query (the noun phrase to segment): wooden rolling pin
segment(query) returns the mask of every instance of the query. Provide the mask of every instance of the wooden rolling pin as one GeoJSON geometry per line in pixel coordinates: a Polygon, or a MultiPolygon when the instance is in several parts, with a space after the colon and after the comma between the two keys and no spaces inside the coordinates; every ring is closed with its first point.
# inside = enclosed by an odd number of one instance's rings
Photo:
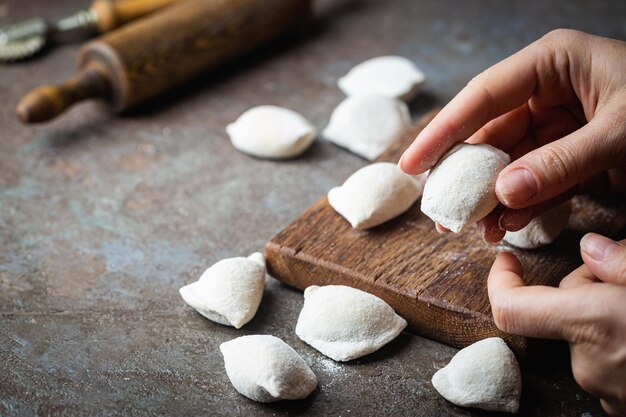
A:
{"type": "Polygon", "coordinates": [[[90,42],[81,48],[78,54],[78,65],[80,72],[74,77],[61,85],[43,86],[28,93],[19,103],[16,110],[19,117],[24,123],[34,123],[47,121],[59,115],[72,105],[85,99],[100,98],[105,99],[115,112],[121,112],[134,106],[250,50],[259,45],[272,39],[303,22],[310,16],[311,0],[186,0],[90,42]]]}

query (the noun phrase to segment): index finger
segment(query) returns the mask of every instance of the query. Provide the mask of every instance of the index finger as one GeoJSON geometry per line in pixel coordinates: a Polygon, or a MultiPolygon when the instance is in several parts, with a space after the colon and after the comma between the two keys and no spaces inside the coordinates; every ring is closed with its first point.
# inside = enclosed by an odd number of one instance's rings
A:
{"type": "Polygon", "coordinates": [[[468,84],[418,135],[414,141],[404,153],[399,163],[401,169],[408,174],[415,175],[432,168],[445,152],[455,144],[464,141],[491,120],[519,107],[531,97],[537,84],[538,49],[534,43],[488,69],[473,79],[468,84]]]}
{"type": "Polygon", "coordinates": [[[488,292],[494,318],[497,327],[505,332],[532,337],[571,340],[577,330],[584,326],[584,307],[584,299],[580,298],[581,293],[575,289],[561,289],[545,286],[526,286],[522,276],[522,265],[512,253],[503,252],[498,255],[493,265],[488,278],[488,292]]]}

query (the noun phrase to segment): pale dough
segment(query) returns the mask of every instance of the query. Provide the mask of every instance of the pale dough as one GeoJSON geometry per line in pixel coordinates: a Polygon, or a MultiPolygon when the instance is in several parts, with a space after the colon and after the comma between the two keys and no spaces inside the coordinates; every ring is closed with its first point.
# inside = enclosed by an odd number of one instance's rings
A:
{"type": "Polygon", "coordinates": [[[405,212],[421,195],[424,185],[424,176],[413,177],[404,173],[393,163],[382,162],[369,165],[355,172],[346,180],[342,186],[331,189],[328,194],[328,203],[356,229],[365,229],[373,227],[385,222],[405,212]]]}
{"type": "Polygon", "coordinates": [[[229,258],[218,262],[206,270],[197,282],[182,287],[179,291],[184,301],[208,319],[221,324],[240,328],[254,317],[261,301],[263,294],[265,282],[265,262],[262,254],[254,253],[247,258],[243,257],[229,258]]]}
{"type": "Polygon", "coordinates": [[[421,203],[422,212],[435,221],[453,232],[457,233],[484,217],[496,207],[498,203],[495,191],[495,185],[498,175],[510,161],[510,157],[504,152],[487,144],[472,144],[462,143],[455,146],[446,153],[431,170],[426,181],[421,203]]]}
{"type": "Polygon", "coordinates": [[[519,231],[513,232],[507,231],[504,237],[504,241],[514,246],[525,249],[532,249],[547,245],[551,243],[557,238],[567,225],[571,211],[571,204],[569,200],[567,202],[554,207],[535,218],[525,227],[519,231]]]}
{"type": "Polygon", "coordinates": [[[398,336],[407,325],[406,321],[398,315],[394,311],[385,301],[371,294],[351,287],[338,285],[330,285],[322,287],[314,286],[307,287],[304,293],[305,301],[296,326],[296,333],[299,338],[325,355],[336,361],[347,361],[361,357],[377,350],[398,336]]]}
{"type": "Polygon", "coordinates": [[[408,108],[405,103],[395,99],[379,95],[363,94],[348,97],[336,107],[332,114],[328,125],[323,132],[323,137],[330,141],[355,153],[369,160],[374,160],[401,136],[406,133],[410,126],[410,118],[408,108]]]}
{"type": "Polygon", "coordinates": [[[457,405],[467,407],[474,407],[490,411],[500,411],[514,413],[518,411],[522,385],[521,375],[518,363],[513,353],[502,339],[497,337],[492,337],[477,342],[459,351],[452,359],[448,365],[435,373],[432,379],[432,383],[436,390],[447,400],[457,405]]]}
{"type": "Polygon", "coordinates": [[[263,402],[271,402],[281,400],[293,400],[305,398],[313,392],[317,385],[317,378],[309,367],[296,351],[279,338],[268,335],[252,335],[250,336],[243,336],[221,344],[220,349],[223,355],[226,372],[231,382],[238,392],[254,401],[263,402]]]}
{"type": "Polygon", "coordinates": [[[377,94],[406,101],[410,101],[419,91],[425,80],[424,74],[408,59],[398,56],[382,56],[367,60],[355,66],[343,77],[338,80],[338,86],[347,96],[359,94],[377,94]]]}
{"type": "Polygon", "coordinates": [[[234,147],[244,153],[260,158],[279,159],[295,157],[306,151],[315,139],[316,133],[315,127],[302,116],[294,111],[281,107],[269,105],[264,105],[249,109],[240,116],[235,122],[228,125],[226,130],[234,147]]]}

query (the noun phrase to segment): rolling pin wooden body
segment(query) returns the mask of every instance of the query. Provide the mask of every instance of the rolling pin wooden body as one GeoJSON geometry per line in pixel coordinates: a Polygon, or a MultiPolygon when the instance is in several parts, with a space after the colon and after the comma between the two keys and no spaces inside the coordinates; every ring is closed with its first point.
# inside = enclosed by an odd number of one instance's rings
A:
{"type": "Polygon", "coordinates": [[[90,98],[105,98],[116,112],[124,111],[225,62],[237,57],[295,27],[304,22],[310,16],[311,0],[187,0],[94,40],[82,47],[78,55],[78,65],[81,71],[76,77],[61,85],[40,87],[27,94],[17,106],[17,112],[23,123],[32,123],[50,120],[78,101],[90,98]]]}

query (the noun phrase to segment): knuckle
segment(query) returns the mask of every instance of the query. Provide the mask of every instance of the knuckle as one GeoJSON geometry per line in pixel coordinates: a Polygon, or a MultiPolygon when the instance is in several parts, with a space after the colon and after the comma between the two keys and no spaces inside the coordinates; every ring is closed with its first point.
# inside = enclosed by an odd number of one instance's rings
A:
{"type": "Polygon", "coordinates": [[[469,81],[468,86],[476,90],[482,97],[483,101],[486,105],[490,118],[493,118],[500,113],[497,107],[497,103],[492,94],[489,88],[488,84],[486,80],[485,72],[483,72],[474,77],[469,81]]]}
{"type": "Polygon", "coordinates": [[[551,45],[566,46],[570,45],[576,41],[582,34],[582,32],[571,29],[559,28],[550,31],[540,39],[544,42],[551,45]]]}
{"type": "Polygon", "coordinates": [[[495,323],[498,328],[504,332],[509,333],[514,329],[513,321],[515,316],[513,311],[513,307],[510,301],[506,298],[502,299],[496,300],[492,303],[492,313],[495,323]]]}
{"type": "Polygon", "coordinates": [[[572,361],[572,372],[575,380],[578,385],[585,391],[595,396],[599,396],[600,392],[597,378],[583,365],[579,365],[579,361],[572,361]]]}
{"type": "Polygon", "coordinates": [[[555,143],[543,148],[537,153],[535,162],[539,171],[540,177],[539,179],[540,183],[548,183],[548,185],[569,185],[573,178],[573,173],[577,171],[576,159],[568,147],[555,143]]]}

